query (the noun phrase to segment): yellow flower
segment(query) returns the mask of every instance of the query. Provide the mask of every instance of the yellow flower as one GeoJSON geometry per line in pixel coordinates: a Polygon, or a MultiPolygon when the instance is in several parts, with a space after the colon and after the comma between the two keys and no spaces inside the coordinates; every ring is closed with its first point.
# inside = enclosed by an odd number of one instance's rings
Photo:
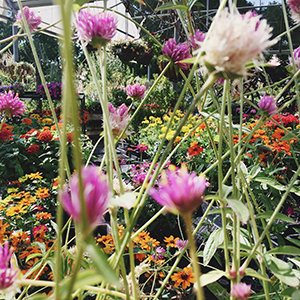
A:
{"type": "Polygon", "coordinates": [[[164,115],[163,118],[163,120],[167,122],[168,120],[169,122],[170,118],[168,115],[164,115]]]}
{"type": "Polygon", "coordinates": [[[53,121],[51,118],[44,118],[46,119],[42,119],[42,123],[43,123],[47,125],[52,125],[53,121]]]}
{"type": "Polygon", "coordinates": [[[158,124],[162,124],[162,121],[158,116],[155,120],[156,123],[158,124]]]}
{"type": "Polygon", "coordinates": [[[181,130],[183,132],[189,132],[189,127],[187,126],[183,126],[181,130]]]}
{"type": "Polygon", "coordinates": [[[172,130],[169,132],[168,133],[166,137],[167,140],[171,140],[173,137],[175,133],[175,132],[176,131],[172,130]]]}
{"type": "Polygon", "coordinates": [[[167,129],[167,127],[162,127],[161,130],[161,132],[165,133],[167,129]]]}
{"type": "Polygon", "coordinates": [[[292,128],[290,127],[285,128],[288,130],[292,130],[292,128]]]}
{"type": "Polygon", "coordinates": [[[9,207],[9,208],[6,213],[6,216],[11,216],[18,215],[22,213],[27,213],[26,207],[23,207],[23,205],[15,205],[17,206],[13,206],[9,207]]]}
{"type": "Polygon", "coordinates": [[[28,175],[27,174],[25,175],[24,176],[19,178],[18,181],[23,182],[24,182],[28,179],[28,175]]]}
{"type": "Polygon", "coordinates": [[[18,188],[9,188],[7,191],[8,194],[15,192],[18,192],[18,188]]]}
{"type": "Polygon", "coordinates": [[[161,134],[157,137],[160,139],[162,139],[164,135],[162,134],[161,134]]]}
{"type": "Polygon", "coordinates": [[[36,195],[37,195],[39,199],[43,199],[48,197],[51,195],[47,192],[49,192],[49,189],[47,188],[40,188],[36,191],[36,195]]]}
{"type": "Polygon", "coordinates": [[[300,124],[299,123],[296,127],[296,129],[299,129],[300,128],[300,124]]]}
{"type": "Polygon", "coordinates": [[[32,173],[28,175],[31,180],[37,179],[41,179],[44,177],[40,176],[43,174],[39,172],[36,173],[32,173]]]}
{"type": "Polygon", "coordinates": [[[151,123],[147,126],[150,127],[154,127],[158,125],[155,123],[151,123]]]}

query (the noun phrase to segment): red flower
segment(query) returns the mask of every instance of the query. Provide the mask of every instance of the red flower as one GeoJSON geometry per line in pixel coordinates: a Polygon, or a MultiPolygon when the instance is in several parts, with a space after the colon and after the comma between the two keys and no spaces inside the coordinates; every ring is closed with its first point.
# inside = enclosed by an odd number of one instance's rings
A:
{"type": "Polygon", "coordinates": [[[0,131],[0,141],[12,140],[13,139],[9,137],[12,136],[12,134],[9,130],[3,129],[0,131]]]}
{"type": "Polygon", "coordinates": [[[30,118],[26,118],[22,120],[23,125],[24,124],[31,125],[32,124],[32,120],[30,118]]]}
{"type": "Polygon", "coordinates": [[[72,133],[67,133],[67,142],[72,143],[72,142],[74,138],[73,137],[73,133],[71,132],[72,133]]]}
{"type": "Polygon", "coordinates": [[[189,149],[188,147],[188,154],[191,156],[199,155],[202,151],[203,152],[204,149],[200,146],[199,147],[198,142],[192,142],[190,145],[189,149]]]}
{"type": "Polygon", "coordinates": [[[27,148],[27,152],[30,154],[33,154],[37,152],[38,150],[39,152],[40,147],[37,145],[33,145],[27,148]]]}
{"type": "Polygon", "coordinates": [[[53,136],[51,132],[49,131],[45,131],[41,133],[38,138],[40,142],[41,141],[44,142],[48,142],[52,140],[53,136]]]}

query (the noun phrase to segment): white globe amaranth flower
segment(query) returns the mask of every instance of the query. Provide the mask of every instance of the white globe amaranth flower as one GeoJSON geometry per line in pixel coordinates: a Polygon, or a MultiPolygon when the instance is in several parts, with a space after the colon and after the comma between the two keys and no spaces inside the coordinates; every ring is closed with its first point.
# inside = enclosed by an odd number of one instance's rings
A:
{"type": "Polygon", "coordinates": [[[211,72],[216,70],[219,71],[219,77],[232,79],[245,76],[247,75],[246,63],[250,61],[254,61],[258,59],[266,49],[276,43],[276,40],[270,40],[271,36],[272,28],[267,24],[266,20],[262,20],[259,16],[250,11],[243,15],[236,13],[229,12],[226,7],[214,20],[212,30],[207,36],[202,46],[201,50],[204,54],[202,57],[203,62],[209,71],[211,72]]]}

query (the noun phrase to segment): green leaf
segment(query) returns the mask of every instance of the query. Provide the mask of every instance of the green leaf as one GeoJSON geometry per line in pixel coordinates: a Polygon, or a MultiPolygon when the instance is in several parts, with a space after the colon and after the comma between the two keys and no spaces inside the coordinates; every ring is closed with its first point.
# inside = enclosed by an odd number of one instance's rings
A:
{"type": "Polygon", "coordinates": [[[210,284],[207,287],[211,292],[214,295],[218,296],[218,299],[227,300],[231,299],[227,291],[217,282],[214,282],[210,284]]]}
{"type": "Polygon", "coordinates": [[[222,277],[226,274],[226,272],[219,270],[214,270],[200,276],[200,283],[203,288],[205,286],[216,281],[222,277]]]}
{"type": "Polygon", "coordinates": [[[179,9],[183,10],[188,11],[188,7],[181,4],[174,4],[173,2],[169,2],[157,8],[156,7],[156,11],[160,11],[174,9],[179,9]]]}
{"type": "Polygon", "coordinates": [[[293,272],[291,266],[287,263],[277,258],[276,258],[269,254],[264,254],[266,265],[274,274],[277,278],[289,286],[296,287],[300,284],[298,279],[293,272]]]}
{"type": "Polygon", "coordinates": [[[188,9],[191,10],[194,5],[197,1],[198,0],[189,0],[187,4],[188,9]]]}
{"type": "MultiPolygon", "coordinates": [[[[282,191],[285,191],[287,188],[287,186],[281,185],[279,182],[272,178],[264,177],[257,177],[253,179],[255,180],[255,181],[263,183],[268,185],[274,188],[275,189],[282,191]]],[[[293,187],[289,190],[292,192],[298,195],[300,195],[300,188],[298,187],[293,187]]]]}
{"type": "MultiPolygon", "coordinates": [[[[221,209],[219,208],[215,209],[214,209],[208,212],[210,213],[207,214],[221,214],[221,209]]],[[[226,214],[233,214],[233,212],[232,208],[226,208],[225,211],[226,214]]]]}
{"type": "Polygon", "coordinates": [[[300,240],[295,239],[287,237],[287,240],[293,243],[299,247],[300,247],[300,240]]]}
{"type": "Polygon", "coordinates": [[[90,1],[88,0],[75,0],[73,4],[73,8],[75,12],[78,12],[83,5],[88,2],[90,1]]]}
{"type": "MultiPolygon", "coordinates": [[[[275,218],[278,220],[284,221],[290,223],[294,223],[294,224],[296,223],[293,219],[288,217],[285,215],[281,213],[277,213],[275,218]]],[[[271,218],[272,214],[273,216],[274,211],[268,211],[260,213],[256,216],[256,218],[260,218],[260,219],[262,218],[267,219],[271,218]]]]}
{"type": "Polygon", "coordinates": [[[292,300],[299,300],[300,298],[300,291],[298,290],[296,290],[292,295],[292,300]]]}
{"type": "Polygon", "coordinates": [[[213,231],[211,235],[209,237],[206,243],[203,253],[203,263],[205,267],[209,262],[213,256],[219,245],[223,243],[224,239],[224,234],[223,236],[222,228],[220,228],[220,229],[213,231]]]}
{"type": "Polygon", "coordinates": [[[286,288],[279,294],[284,297],[289,297],[291,298],[293,293],[296,289],[297,288],[289,287],[287,288],[286,288]]]}
{"type": "Polygon", "coordinates": [[[268,251],[267,253],[270,254],[275,254],[290,255],[294,256],[295,255],[300,256],[300,248],[299,248],[292,246],[281,246],[283,247],[278,247],[268,251]]]}
{"type": "Polygon", "coordinates": [[[96,246],[93,239],[88,239],[90,240],[87,240],[85,245],[85,249],[89,254],[92,260],[94,265],[98,271],[100,275],[101,275],[105,278],[106,282],[111,283],[118,286],[119,284],[119,279],[116,273],[112,268],[108,262],[108,258],[106,254],[102,251],[100,249],[98,246],[96,246]]]}
{"type": "MultiPolygon", "coordinates": [[[[76,277],[76,281],[73,287],[73,291],[80,289],[87,285],[95,285],[101,283],[104,279],[106,277],[104,277],[98,273],[96,269],[87,269],[89,270],[84,270],[78,273],[76,277]]],[[[60,292],[60,299],[65,299],[67,295],[68,291],[68,287],[70,283],[71,279],[71,277],[67,277],[67,278],[63,280],[60,284],[61,285],[60,292]]]]}
{"type": "Polygon", "coordinates": [[[296,130],[294,130],[291,132],[287,134],[281,138],[281,141],[286,141],[291,139],[295,139],[295,136],[297,136],[299,131],[297,128],[296,130]]]}
{"type": "Polygon", "coordinates": [[[234,199],[227,199],[227,201],[230,206],[236,214],[240,221],[244,224],[248,221],[249,217],[249,211],[247,207],[241,201],[234,199]]]}
{"type": "Polygon", "coordinates": [[[30,254],[26,259],[25,262],[27,262],[31,259],[37,257],[41,257],[44,255],[41,253],[32,253],[34,254],[30,254]]]}
{"type": "Polygon", "coordinates": [[[294,263],[294,264],[300,268],[300,260],[299,259],[295,259],[289,258],[290,261],[294,263]]]}
{"type": "Polygon", "coordinates": [[[265,277],[259,273],[254,270],[255,269],[250,268],[246,268],[245,273],[244,272],[245,276],[255,277],[262,280],[269,281],[270,281],[270,279],[266,277],[265,277]]]}

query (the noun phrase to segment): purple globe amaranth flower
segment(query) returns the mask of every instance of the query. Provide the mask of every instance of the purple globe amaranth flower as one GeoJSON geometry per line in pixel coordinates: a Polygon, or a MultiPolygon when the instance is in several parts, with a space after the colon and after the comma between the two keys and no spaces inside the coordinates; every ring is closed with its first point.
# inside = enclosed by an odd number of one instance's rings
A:
{"type": "Polygon", "coordinates": [[[19,270],[17,266],[16,260],[13,256],[13,248],[9,248],[9,246],[8,242],[5,242],[4,246],[0,246],[0,293],[7,293],[12,290],[17,290],[17,286],[19,274],[20,274],[19,270]]]}
{"type": "MultiPolygon", "coordinates": [[[[30,32],[32,32],[37,29],[41,22],[41,17],[39,16],[35,16],[34,12],[29,10],[29,8],[28,7],[24,7],[23,10],[26,21],[29,27],[30,32]]],[[[16,20],[15,25],[20,27],[24,29],[25,30],[24,22],[23,17],[21,12],[20,10],[16,16],[16,20]]]]}
{"type": "MultiPolygon", "coordinates": [[[[298,68],[299,70],[300,66],[300,47],[299,47],[295,49],[293,53],[293,57],[294,57],[295,64],[298,68]]],[[[292,67],[293,65],[293,61],[291,57],[289,57],[289,63],[292,67]]]]}
{"type": "Polygon", "coordinates": [[[7,117],[19,116],[23,115],[25,112],[26,105],[19,99],[18,95],[14,96],[14,93],[11,91],[3,93],[0,94],[0,112],[5,112],[7,117]]]}
{"type": "Polygon", "coordinates": [[[175,40],[176,39],[169,39],[163,47],[162,52],[162,54],[170,58],[173,63],[177,65],[180,69],[184,70],[189,68],[190,64],[191,63],[181,63],[180,61],[187,59],[192,57],[190,53],[190,47],[188,43],[186,42],[177,44],[175,40]]]}
{"type": "Polygon", "coordinates": [[[200,49],[203,42],[205,38],[205,33],[201,32],[200,30],[196,30],[194,35],[190,35],[190,37],[189,41],[193,49],[193,50],[197,50],[200,49]]]}
{"type": "Polygon", "coordinates": [[[244,15],[237,13],[230,12],[226,7],[223,11],[214,18],[212,29],[202,45],[201,49],[204,55],[200,58],[207,68],[208,73],[218,71],[218,76],[226,79],[233,79],[247,75],[246,63],[252,61],[256,61],[263,52],[269,47],[275,44],[276,40],[270,40],[271,36],[272,28],[267,25],[266,20],[260,19],[260,16],[253,16],[253,12],[249,12],[244,15]]]}
{"type": "Polygon", "coordinates": [[[277,111],[276,102],[275,104],[274,97],[270,96],[264,95],[260,100],[258,105],[261,110],[268,112],[268,115],[272,115],[276,113],[277,111]]]}
{"type": "Polygon", "coordinates": [[[161,205],[166,207],[166,212],[171,212],[175,214],[184,214],[193,212],[199,206],[203,203],[204,199],[204,193],[207,185],[207,181],[205,176],[197,176],[195,172],[189,174],[186,167],[182,166],[177,172],[175,171],[168,170],[162,174],[161,178],[158,184],[158,189],[152,188],[149,191],[149,195],[157,202],[161,205]]]}
{"type": "MultiPolygon", "coordinates": [[[[108,103],[109,115],[109,121],[112,129],[113,137],[118,138],[122,133],[128,124],[130,120],[130,118],[128,115],[128,109],[126,105],[122,104],[119,108],[115,108],[111,103],[108,103]]],[[[122,137],[123,138],[124,138],[129,134],[132,132],[126,131],[122,137]]]]}
{"type": "Polygon", "coordinates": [[[247,285],[246,283],[234,283],[230,295],[238,300],[247,300],[252,293],[251,289],[251,285],[247,285]]]}
{"type": "Polygon", "coordinates": [[[288,5],[290,7],[291,11],[291,15],[293,20],[298,23],[300,22],[300,0],[289,0],[288,5]]]}
{"type": "Polygon", "coordinates": [[[137,83],[133,85],[134,86],[129,85],[126,87],[126,91],[127,95],[131,97],[136,100],[139,100],[143,98],[146,90],[146,87],[142,85],[142,86],[138,83],[137,83]]]}
{"type": "MultiPolygon", "coordinates": [[[[97,225],[101,224],[103,214],[107,208],[110,200],[112,196],[112,192],[108,183],[105,175],[99,173],[99,168],[95,166],[82,167],[81,173],[83,186],[83,193],[87,216],[87,221],[89,225],[89,229],[93,230],[97,225]]],[[[71,177],[68,188],[66,185],[59,193],[60,200],[66,212],[72,217],[75,222],[81,224],[82,218],[80,203],[79,178],[78,173],[74,173],[71,177]]]]}
{"type": "Polygon", "coordinates": [[[117,27],[117,19],[112,13],[104,12],[93,14],[88,10],[79,10],[78,17],[75,23],[77,32],[78,33],[78,37],[86,43],[90,43],[94,47],[104,46],[115,36],[117,27]]]}
{"type": "Polygon", "coordinates": [[[178,249],[182,250],[187,244],[189,242],[186,240],[182,240],[180,239],[175,241],[175,245],[176,245],[178,249]]]}

